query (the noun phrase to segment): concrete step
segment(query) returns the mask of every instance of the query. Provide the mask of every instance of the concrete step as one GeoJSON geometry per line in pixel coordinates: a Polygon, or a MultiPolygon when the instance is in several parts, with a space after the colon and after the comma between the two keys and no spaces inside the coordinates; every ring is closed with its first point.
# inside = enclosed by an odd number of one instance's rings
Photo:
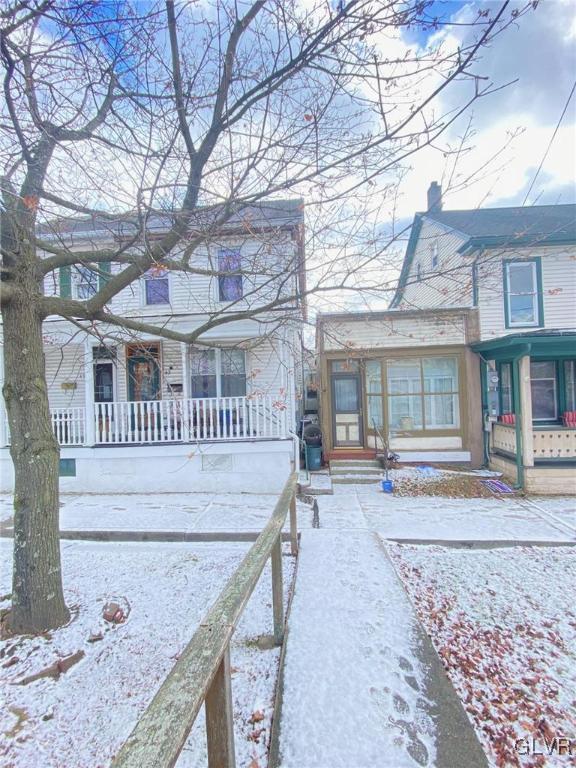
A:
{"type": "Polygon", "coordinates": [[[357,460],[349,459],[332,459],[329,463],[331,468],[351,467],[374,468],[381,468],[381,464],[379,460],[361,459],[357,460]]]}
{"type": "Polygon", "coordinates": [[[332,477],[336,476],[353,474],[358,475],[370,475],[378,477],[382,474],[382,468],[380,467],[351,466],[349,467],[333,467],[329,470],[332,477]]]}
{"type": "Polygon", "coordinates": [[[332,476],[332,484],[374,484],[380,480],[380,476],[371,476],[355,474],[350,474],[346,475],[338,475],[332,476]]]}

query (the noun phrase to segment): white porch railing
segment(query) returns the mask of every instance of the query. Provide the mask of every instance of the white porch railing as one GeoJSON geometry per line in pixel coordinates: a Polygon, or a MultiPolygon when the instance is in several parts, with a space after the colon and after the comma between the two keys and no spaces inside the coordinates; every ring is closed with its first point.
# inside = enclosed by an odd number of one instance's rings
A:
{"type": "Polygon", "coordinates": [[[270,396],[253,397],[230,397],[218,398],[101,403],[94,404],[96,444],[188,442],[222,440],[236,440],[260,438],[287,438],[287,412],[285,406],[270,396]]]}
{"type": "MultiPolygon", "coordinates": [[[[95,403],[93,412],[95,440],[96,445],[127,444],[144,444],[274,438],[288,438],[288,411],[284,403],[271,396],[259,396],[147,401],[134,401],[95,403]]],[[[51,409],[51,420],[55,435],[61,446],[77,446],[87,444],[87,433],[84,407],[51,409]]],[[[7,422],[5,426],[6,443],[9,444],[9,432],[7,422]]]]}

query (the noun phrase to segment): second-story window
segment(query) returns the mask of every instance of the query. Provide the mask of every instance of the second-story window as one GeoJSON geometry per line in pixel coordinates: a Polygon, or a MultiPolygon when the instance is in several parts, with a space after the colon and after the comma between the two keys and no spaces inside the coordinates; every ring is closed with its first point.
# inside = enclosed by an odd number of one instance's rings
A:
{"type": "Polygon", "coordinates": [[[505,308],[506,322],[507,327],[537,326],[542,324],[541,309],[541,287],[537,260],[532,259],[519,261],[504,261],[505,308]]]}
{"type": "Polygon", "coordinates": [[[219,300],[223,302],[226,301],[234,301],[243,297],[243,287],[241,269],[241,257],[239,249],[221,249],[218,256],[218,268],[219,276],[218,280],[219,288],[219,300]]]}
{"type": "Polygon", "coordinates": [[[76,287],[76,295],[78,299],[88,299],[94,296],[98,290],[98,274],[90,268],[85,266],[80,265],[75,267],[75,273],[74,275],[76,287]]]}
{"type": "Polygon", "coordinates": [[[168,271],[160,267],[153,267],[144,274],[144,300],[146,305],[161,305],[170,303],[169,278],[168,271]]]}

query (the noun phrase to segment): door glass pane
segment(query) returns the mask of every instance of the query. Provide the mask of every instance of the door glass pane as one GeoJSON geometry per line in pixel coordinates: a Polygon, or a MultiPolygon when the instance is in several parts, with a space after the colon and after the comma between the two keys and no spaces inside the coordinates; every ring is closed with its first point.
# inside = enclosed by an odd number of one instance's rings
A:
{"type": "Polygon", "coordinates": [[[94,396],[95,402],[113,402],[113,369],[111,363],[97,363],[94,367],[94,396]]]}
{"type": "Polygon", "coordinates": [[[155,359],[133,358],[129,358],[129,367],[131,400],[138,401],[146,401],[159,399],[160,394],[160,388],[159,384],[160,380],[158,363],[155,359]]]}
{"type": "Polygon", "coordinates": [[[358,387],[356,378],[334,378],[335,412],[358,412],[359,408],[358,399],[358,387]]]}
{"type": "Polygon", "coordinates": [[[350,360],[332,361],[331,368],[333,373],[353,373],[359,371],[359,360],[350,360]]]}

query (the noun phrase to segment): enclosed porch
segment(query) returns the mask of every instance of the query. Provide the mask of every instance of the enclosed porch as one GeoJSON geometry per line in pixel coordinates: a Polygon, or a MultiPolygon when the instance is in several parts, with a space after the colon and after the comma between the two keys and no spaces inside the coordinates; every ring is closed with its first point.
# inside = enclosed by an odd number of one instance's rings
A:
{"type": "Polygon", "coordinates": [[[576,493],[576,332],[549,331],[513,335],[473,345],[483,360],[483,404],[487,455],[492,467],[503,472],[519,486],[530,492],[555,493],[576,493]]]}

